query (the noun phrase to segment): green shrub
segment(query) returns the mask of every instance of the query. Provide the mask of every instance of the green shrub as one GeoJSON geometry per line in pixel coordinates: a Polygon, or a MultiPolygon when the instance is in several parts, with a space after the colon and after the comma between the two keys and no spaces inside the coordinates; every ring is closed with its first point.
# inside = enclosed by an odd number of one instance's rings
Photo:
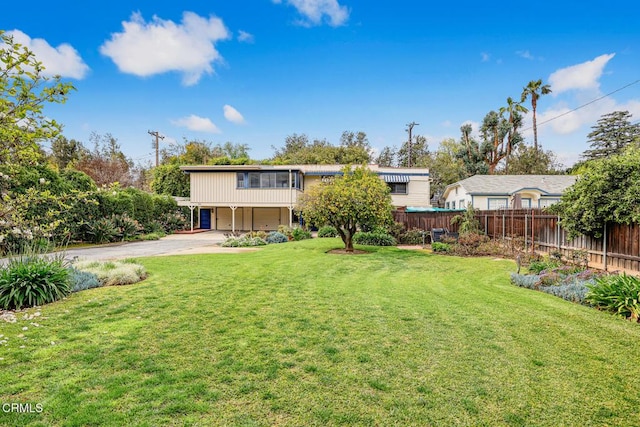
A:
{"type": "Polygon", "coordinates": [[[529,272],[536,274],[538,274],[546,270],[551,270],[561,266],[562,264],[560,260],[552,258],[546,258],[539,260],[535,260],[530,263],[528,267],[529,272]]]}
{"type": "Polygon", "coordinates": [[[594,285],[589,286],[589,291],[586,296],[586,301],[599,309],[612,312],[623,317],[628,318],[636,322],[640,320],[640,280],[636,277],[625,274],[621,275],[599,277],[594,285]]]}
{"type": "Polygon", "coordinates": [[[101,218],[92,223],[88,224],[88,229],[87,233],[93,243],[107,243],[115,241],[117,239],[118,231],[115,224],[111,218],[101,218]]]}
{"type": "Polygon", "coordinates": [[[297,227],[293,229],[291,233],[293,240],[298,241],[307,239],[311,239],[312,236],[310,232],[301,228],[297,227]]]}
{"type": "Polygon", "coordinates": [[[130,217],[126,212],[120,215],[115,215],[111,218],[116,230],[116,234],[122,241],[131,239],[132,238],[139,234],[142,229],[138,221],[130,217]]]}
{"type": "Polygon", "coordinates": [[[238,237],[232,237],[234,236],[229,237],[222,243],[221,247],[244,247],[263,246],[268,244],[265,240],[258,237],[253,237],[249,235],[245,235],[238,237]]]}
{"type": "Polygon", "coordinates": [[[451,251],[451,245],[448,243],[437,242],[433,242],[431,245],[433,252],[439,252],[446,253],[451,251]]]}
{"type": "Polygon", "coordinates": [[[327,238],[336,237],[338,236],[338,232],[336,228],[332,226],[322,226],[318,231],[317,236],[320,238],[327,238]]]}
{"type": "Polygon", "coordinates": [[[412,229],[407,231],[401,234],[398,241],[402,244],[413,245],[418,245],[423,244],[424,239],[425,239],[424,235],[425,231],[417,228],[412,229]]]}
{"type": "Polygon", "coordinates": [[[90,272],[86,271],[82,271],[75,268],[74,266],[69,267],[69,272],[71,292],[77,292],[83,290],[99,287],[102,286],[96,275],[90,272]]]}
{"type": "Polygon", "coordinates": [[[288,237],[282,233],[275,231],[273,231],[268,234],[265,239],[267,243],[271,244],[284,243],[289,241],[288,237]]]}
{"type": "Polygon", "coordinates": [[[74,267],[79,270],[95,274],[102,286],[124,285],[136,283],[147,278],[147,273],[145,269],[142,265],[137,264],[130,260],[124,261],[109,261],[105,262],[99,261],[82,261],[75,264],[74,267]]]}
{"type": "Polygon", "coordinates": [[[395,239],[390,235],[384,232],[378,231],[373,231],[371,232],[358,232],[354,234],[353,238],[353,242],[357,244],[373,246],[395,246],[397,243],[395,239]]]}
{"type": "Polygon", "coordinates": [[[47,258],[43,256],[23,256],[9,260],[7,265],[0,270],[0,309],[18,309],[46,304],[59,300],[69,294],[71,290],[68,270],[64,264],[64,257],[47,258]]]}

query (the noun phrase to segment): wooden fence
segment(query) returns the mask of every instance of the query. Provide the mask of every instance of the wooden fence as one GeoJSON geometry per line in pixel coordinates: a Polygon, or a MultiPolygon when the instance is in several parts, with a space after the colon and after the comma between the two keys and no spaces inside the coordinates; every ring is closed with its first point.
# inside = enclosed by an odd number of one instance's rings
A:
{"type": "MultiPolygon", "coordinates": [[[[558,252],[568,259],[575,256],[579,251],[586,254],[590,266],[606,270],[618,270],[634,272],[640,272],[640,224],[625,225],[621,224],[608,224],[601,238],[595,238],[586,236],[570,239],[565,231],[560,225],[558,216],[549,214],[540,209],[509,209],[499,210],[476,211],[475,217],[479,220],[483,232],[492,238],[505,239],[521,239],[526,251],[558,252]]],[[[416,228],[429,231],[434,228],[447,228],[453,232],[458,232],[458,225],[451,225],[451,219],[460,213],[454,212],[432,212],[418,213],[395,211],[393,216],[397,222],[404,223],[407,229],[416,228]]]]}

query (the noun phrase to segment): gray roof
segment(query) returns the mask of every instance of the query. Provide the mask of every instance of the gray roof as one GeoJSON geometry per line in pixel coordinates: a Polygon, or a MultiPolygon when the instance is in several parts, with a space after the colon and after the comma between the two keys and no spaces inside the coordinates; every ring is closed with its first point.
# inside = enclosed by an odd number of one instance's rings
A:
{"type": "Polygon", "coordinates": [[[569,187],[575,183],[577,176],[573,175],[476,175],[447,186],[445,193],[459,184],[468,194],[477,195],[511,195],[523,189],[539,189],[543,194],[556,195],[560,195],[569,187]]]}

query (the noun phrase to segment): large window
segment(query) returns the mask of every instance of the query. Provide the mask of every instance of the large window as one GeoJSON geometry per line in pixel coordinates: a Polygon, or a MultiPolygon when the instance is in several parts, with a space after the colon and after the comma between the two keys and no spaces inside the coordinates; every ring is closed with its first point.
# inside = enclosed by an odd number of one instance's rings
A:
{"type": "Polygon", "coordinates": [[[488,201],[488,208],[489,210],[498,209],[506,209],[508,206],[508,199],[506,198],[489,198],[488,201]]]}
{"type": "Polygon", "coordinates": [[[407,194],[407,183],[388,183],[389,186],[391,191],[389,192],[392,194],[407,194]]]}
{"type": "Polygon", "coordinates": [[[556,203],[557,203],[561,200],[558,198],[541,198],[539,201],[539,206],[540,208],[544,208],[556,203]]]}
{"type": "MultiPolygon", "coordinates": [[[[289,188],[289,171],[280,171],[278,172],[237,172],[237,188],[289,188]]],[[[291,173],[292,181],[292,187],[300,189],[300,176],[297,172],[291,173]]]]}

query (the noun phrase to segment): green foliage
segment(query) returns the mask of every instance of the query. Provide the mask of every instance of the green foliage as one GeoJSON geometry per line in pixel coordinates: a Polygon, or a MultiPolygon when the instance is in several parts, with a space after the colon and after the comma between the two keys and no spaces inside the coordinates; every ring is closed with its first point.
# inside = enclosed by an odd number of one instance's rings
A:
{"type": "Polygon", "coordinates": [[[339,146],[335,146],[325,140],[315,140],[311,143],[305,134],[295,134],[287,136],[283,147],[275,150],[275,154],[271,161],[276,164],[358,164],[369,163],[371,159],[371,148],[365,132],[358,132],[344,131],[339,146]]]}
{"type": "Polygon", "coordinates": [[[156,193],[171,196],[188,197],[190,193],[190,180],[189,176],[181,171],[179,164],[164,164],[152,169],[152,174],[151,189],[156,193]]]}
{"type": "Polygon", "coordinates": [[[247,247],[262,246],[267,245],[267,241],[259,237],[253,237],[249,235],[244,235],[239,237],[229,237],[220,245],[223,247],[247,247]]]}
{"type": "Polygon", "coordinates": [[[0,164],[12,163],[26,165],[35,165],[42,161],[44,156],[39,145],[40,141],[53,139],[60,133],[61,125],[44,113],[45,105],[52,103],[64,103],[70,91],[75,89],[71,83],[63,83],[60,76],[48,77],[44,74],[44,67],[27,47],[15,42],[13,37],[0,30],[0,142],[0,164]]]}
{"type": "Polygon", "coordinates": [[[479,234],[481,231],[481,227],[480,222],[475,216],[475,211],[472,205],[469,204],[466,210],[461,214],[454,216],[451,220],[451,224],[454,225],[458,224],[460,228],[458,228],[460,235],[471,233],[479,234]]]}
{"type": "Polygon", "coordinates": [[[560,260],[552,258],[544,258],[536,260],[531,261],[531,262],[527,268],[530,273],[539,274],[543,271],[550,270],[560,267],[563,264],[560,260]]]}
{"type": "Polygon", "coordinates": [[[91,242],[100,244],[112,242],[116,240],[118,235],[118,231],[114,223],[112,218],[101,218],[87,225],[89,228],[87,233],[91,240],[91,242]]]}
{"type": "Polygon", "coordinates": [[[100,282],[95,274],[87,271],[82,271],[72,266],[69,269],[69,273],[71,293],[102,286],[100,282]]]}
{"type": "Polygon", "coordinates": [[[320,226],[325,225],[330,225],[336,228],[344,243],[347,251],[353,251],[353,244],[352,239],[357,230],[358,226],[366,225],[370,227],[392,225],[391,207],[391,199],[388,186],[364,165],[353,169],[346,167],[342,170],[342,175],[337,176],[330,182],[322,183],[312,187],[300,197],[298,208],[304,218],[308,223],[320,226]]]}
{"type": "Polygon", "coordinates": [[[558,213],[561,218],[561,224],[571,237],[586,235],[601,237],[606,223],[611,222],[623,224],[640,223],[640,167],[640,148],[630,148],[622,154],[615,155],[605,159],[587,162],[583,168],[583,173],[562,197],[560,203],[554,205],[549,208],[551,212],[558,213]]]}
{"type": "Polygon", "coordinates": [[[353,242],[357,244],[373,246],[395,246],[397,243],[396,239],[392,236],[383,231],[377,230],[370,232],[357,232],[353,237],[353,242]]]}
{"type": "Polygon", "coordinates": [[[20,256],[9,260],[8,264],[0,269],[0,309],[17,309],[42,305],[56,301],[64,297],[70,293],[69,272],[64,264],[63,257],[48,258],[31,254],[27,256],[20,256]]]}
{"type": "Polygon", "coordinates": [[[424,230],[417,228],[413,228],[405,232],[400,235],[398,240],[400,244],[413,245],[420,245],[426,242],[426,233],[424,230]]]}
{"type": "Polygon", "coordinates": [[[284,243],[289,241],[288,237],[284,234],[277,231],[271,231],[266,237],[266,242],[270,244],[284,243]]]}
{"type": "Polygon", "coordinates": [[[591,149],[584,152],[583,156],[586,160],[605,159],[615,155],[621,155],[627,147],[640,144],[640,123],[631,123],[632,115],[627,111],[615,111],[602,116],[587,137],[590,144],[591,149]]]}
{"type": "Polygon", "coordinates": [[[132,284],[139,282],[147,277],[147,273],[145,267],[130,260],[122,261],[80,261],[73,266],[78,270],[94,274],[98,279],[101,286],[112,286],[132,284]]]}
{"type": "Polygon", "coordinates": [[[320,228],[319,229],[317,234],[318,238],[328,238],[337,237],[338,233],[335,227],[331,226],[324,226],[320,228]]]}
{"type": "Polygon", "coordinates": [[[126,212],[120,215],[112,215],[112,222],[115,226],[116,234],[120,240],[124,241],[133,238],[141,232],[142,228],[138,222],[134,219],[130,217],[126,212]]]}
{"type": "Polygon", "coordinates": [[[431,245],[433,252],[441,252],[446,253],[451,251],[451,245],[447,243],[437,242],[433,242],[431,245]]]}
{"type": "Polygon", "coordinates": [[[292,229],[291,235],[294,241],[298,241],[312,238],[311,232],[302,228],[298,227],[296,227],[292,229]]]}
{"type": "Polygon", "coordinates": [[[636,277],[624,274],[620,275],[606,276],[597,279],[595,284],[589,287],[589,291],[586,297],[587,301],[599,309],[611,312],[636,322],[640,321],[640,280],[636,277]]]}

